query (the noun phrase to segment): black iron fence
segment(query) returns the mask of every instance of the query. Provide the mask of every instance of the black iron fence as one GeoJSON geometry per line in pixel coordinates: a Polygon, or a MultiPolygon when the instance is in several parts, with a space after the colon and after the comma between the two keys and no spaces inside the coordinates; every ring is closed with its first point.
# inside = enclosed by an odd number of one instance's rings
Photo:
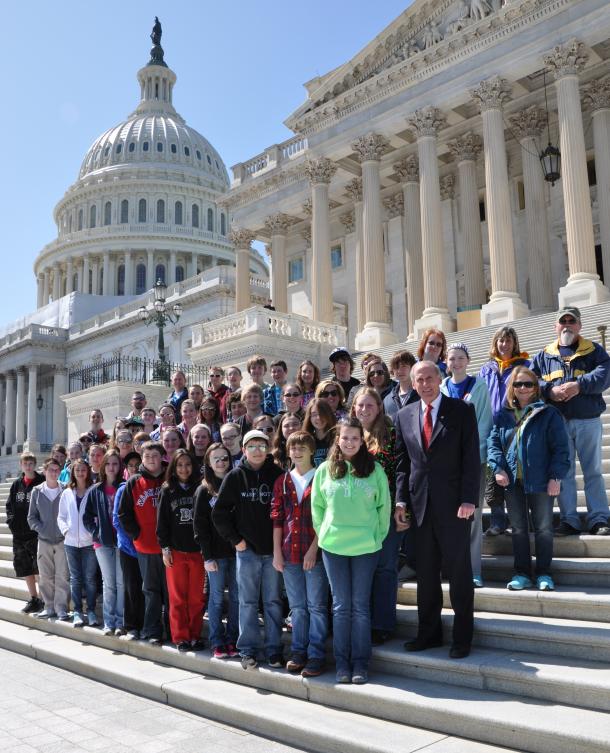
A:
{"type": "Polygon", "coordinates": [[[68,381],[70,393],[109,383],[115,381],[143,384],[152,383],[170,385],[171,375],[178,370],[184,372],[188,385],[199,384],[205,388],[208,381],[208,368],[136,357],[115,357],[86,365],[70,367],[68,374],[68,381]]]}

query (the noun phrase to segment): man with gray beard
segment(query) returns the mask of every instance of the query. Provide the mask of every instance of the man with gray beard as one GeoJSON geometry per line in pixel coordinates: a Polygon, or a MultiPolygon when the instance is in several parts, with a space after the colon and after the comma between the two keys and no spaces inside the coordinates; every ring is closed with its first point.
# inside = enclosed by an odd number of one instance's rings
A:
{"type": "Polygon", "coordinates": [[[581,326],[581,314],[578,308],[569,305],[558,312],[555,327],[557,340],[538,353],[533,362],[532,370],[540,377],[542,396],[563,414],[569,439],[571,470],[561,483],[559,502],[561,516],[560,525],[555,531],[556,536],[578,535],[581,531],[581,523],[577,508],[577,493],[575,475],[575,463],[577,454],[584,478],[588,532],[593,535],[610,535],[609,517],[610,513],[603,476],[601,459],[602,429],[600,416],[606,407],[602,393],[610,386],[610,356],[600,345],[580,336],[581,326]]]}

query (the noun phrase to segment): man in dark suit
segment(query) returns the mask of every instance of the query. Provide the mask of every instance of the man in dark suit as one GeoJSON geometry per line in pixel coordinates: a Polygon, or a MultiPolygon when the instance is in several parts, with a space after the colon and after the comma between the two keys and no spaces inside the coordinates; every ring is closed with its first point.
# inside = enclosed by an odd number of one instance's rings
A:
{"type": "Polygon", "coordinates": [[[470,552],[470,522],[479,498],[480,461],[478,432],[475,412],[472,405],[440,394],[441,372],[433,362],[421,361],[412,368],[412,382],[421,400],[401,408],[396,417],[397,486],[395,518],[398,530],[405,530],[411,525],[416,525],[418,631],[416,639],[406,643],[405,648],[412,652],[443,645],[441,612],[442,606],[441,569],[449,575],[451,605],[454,611],[453,636],[450,658],[461,658],[468,656],[472,642],[474,598],[470,552]]]}

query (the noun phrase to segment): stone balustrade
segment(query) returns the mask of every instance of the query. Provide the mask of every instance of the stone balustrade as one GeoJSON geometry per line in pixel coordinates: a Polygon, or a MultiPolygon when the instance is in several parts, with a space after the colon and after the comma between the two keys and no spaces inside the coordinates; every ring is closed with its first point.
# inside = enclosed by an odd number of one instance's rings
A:
{"type": "Polygon", "coordinates": [[[279,144],[272,145],[246,162],[238,163],[232,167],[233,175],[232,187],[240,185],[245,181],[259,176],[283,163],[291,160],[304,154],[309,146],[306,137],[297,136],[279,144]]]}
{"type": "Polygon", "coordinates": [[[67,330],[61,328],[41,325],[37,324],[31,324],[17,329],[0,338],[0,348],[4,348],[25,341],[44,341],[57,340],[66,341],[68,337],[67,330]]]}

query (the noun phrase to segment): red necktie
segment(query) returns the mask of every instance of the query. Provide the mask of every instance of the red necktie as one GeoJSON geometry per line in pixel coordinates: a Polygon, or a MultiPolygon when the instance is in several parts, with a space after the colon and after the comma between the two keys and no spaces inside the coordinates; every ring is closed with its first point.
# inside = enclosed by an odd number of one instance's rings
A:
{"type": "Polygon", "coordinates": [[[428,404],[426,407],[422,435],[422,442],[424,450],[427,452],[429,447],[432,436],[433,431],[432,414],[432,404],[428,404]]]}

